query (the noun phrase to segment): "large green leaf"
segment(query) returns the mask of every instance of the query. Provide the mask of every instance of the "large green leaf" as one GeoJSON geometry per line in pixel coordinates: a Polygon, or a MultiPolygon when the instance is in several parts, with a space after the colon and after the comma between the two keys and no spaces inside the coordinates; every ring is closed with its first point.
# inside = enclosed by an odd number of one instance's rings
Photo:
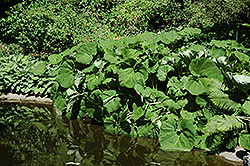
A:
{"type": "Polygon", "coordinates": [[[118,72],[119,77],[120,85],[128,88],[133,88],[135,85],[136,84],[140,82],[141,81],[146,81],[148,77],[148,74],[146,69],[143,69],[143,68],[136,72],[135,71],[133,68],[129,68],[125,69],[120,69],[118,72]]]}
{"type": "Polygon", "coordinates": [[[168,44],[169,44],[175,41],[176,40],[182,39],[181,38],[181,36],[177,33],[172,31],[170,32],[165,32],[160,34],[160,39],[163,43],[168,44]]]}
{"type": "MultiPolygon", "coordinates": [[[[203,85],[202,81],[199,80],[201,79],[198,79],[192,76],[190,76],[186,84],[185,83],[185,88],[193,95],[198,95],[203,93],[207,91],[206,87],[203,85]]],[[[200,78],[203,79],[205,78],[200,78]]]]}
{"type": "Polygon", "coordinates": [[[81,45],[77,48],[76,61],[83,64],[88,64],[92,61],[93,57],[93,55],[96,55],[97,53],[97,47],[96,43],[86,43],[82,45],[81,45]]]}
{"type": "Polygon", "coordinates": [[[157,43],[159,40],[159,35],[154,34],[156,33],[149,32],[145,32],[145,33],[138,35],[138,37],[141,41],[146,42],[150,44],[151,43],[157,43]]]}
{"type": "Polygon", "coordinates": [[[239,142],[240,146],[248,150],[250,150],[250,134],[246,134],[247,132],[246,130],[246,133],[241,133],[239,137],[239,142]]]}
{"type": "Polygon", "coordinates": [[[80,53],[76,54],[76,61],[83,64],[87,65],[90,64],[91,60],[92,62],[93,56],[87,53],[83,52],[84,53],[80,53]]]}
{"type": "Polygon", "coordinates": [[[189,67],[190,71],[193,75],[194,76],[189,76],[188,79],[187,84],[186,82],[185,87],[191,94],[195,95],[198,95],[209,91],[215,88],[218,89],[223,89],[222,83],[223,79],[223,76],[220,71],[212,60],[207,58],[201,58],[199,59],[193,59],[191,62],[189,67]]]}
{"type": "Polygon", "coordinates": [[[116,54],[117,54],[124,58],[125,59],[131,59],[137,57],[137,56],[139,52],[140,51],[138,51],[135,49],[128,49],[122,48],[124,49],[116,49],[116,54]]]}
{"type": "Polygon", "coordinates": [[[139,84],[135,84],[134,88],[138,94],[139,93],[142,97],[149,97],[151,93],[152,89],[149,87],[144,88],[143,86],[139,84]]]}
{"type": "Polygon", "coordinates": [[[109,90],[102,93],[104,94],[101,94],[101,97],[103,101],[104,107],[106,107],[108,112],[111,113],[115,111],[120,107],[121,107],[120,99],[121,100],[118,96],[117,98],[116,91],[114,90],[109,90]]]}
{"type": "Polygon", "coordinates": [[[81,45],[77,48],[77,52],[80,53],[86,53],[90,55],[96,55],[97,53],[97,47],[96,43],[92,42],[93,43],[86,43],[82,45],[81,45]]]}
{"type": "MultiPolygon", "coordinates": [[[[242,105],[244,113],[248,116],[250,115],[250,101],[247,101],[242,105]]],[[[248,98],[249,98],[249,97],[248,96],[248,98]]]]}
{"type": "Polygon", "coordinates": [[[209,134],[213,134],[219,132],[223,132],[228,131],[234,129],[238,129],[243,127],[243,123],[241,119],[240,119],[236,116],[232,115],[232,116],[223,115],[225,116],[216,115],[210,119],[209,120],[205,128],[205,131],[209,134]]]}
{"type": "Polygon", "coordinates": [[[210,45],[215,45],[216,47],[221,48],[227,49],[228,46],[232,44],[232,42],[235,42],[231,40],[212,40],[210,43],[210,45]]]}
{"type": "Polygon", "coordinates": [[[97,72],[97,73],[89,75],[86,76],[87,84],[87,88],[88,86],[89,90],[92,90],[102,83],[102,82],[104,79],[104,74],[101,72],[97,72]]]}
{"type": "Polygon", "coordinates": [[[38,61],[32,69],[33,74],[36,75],[41,75],[47,70],[46,65],[47,63],[44,61],[39,61],[39,63],[38,61]]]}
{"type": "Polygon", "coordinates": [[[191,62],[189,67],[190,71],[194,76],[201,77],[215,78],[222,82],[223,80],[223,76],[220,71],[212,60],[207,58],[202,58],[198,59],[193,59],[191,62]]]}
{"type": "Polygon", "coordinates": [[[237,111],[241,111],[242,109],[241,104],[234,101],[229,98],[229,96],[222,91],[220,90],[214,90],[216,91],[212,91],[209,95],[210,100],[218,107],[228,111],[230,110],[237,111]]]}
{"type": "Polygon", "coordinates": [[[226,55],[226,51],[223,50],[225,49],[220,49],[214,48],[210,50],[209,49],[209,53],[210,53],[212,58],[217,58],[222,57],[226,55]]]}
{"type": "Polygon", "coordinates": [[[238,51],[235,51],[231,53],[233,54],[242,62],[249,62],[250,58],[249,56],[243,53],[238,51]]]}
{"type": "Polygon", "coordinates": [[[186,28],[181,31],[180,32],[181,35],[191,35],[200,34],[201,32],[201,30],[197,28],[186,28]]]}
{"type": "Polygon", "coordinates": [[[50,63],[55,64],[56,64],[62,61],[63,57],[61,54],[53,54],[49,56],[48,59],[50,63]]]}
{"type": "Polygon", "coordinates": [[[56,108],[57,109],[61,112],[63,112],[66,108],[66,100],[63,96],[59,95],[61,96],[56,97],[54,101],[53,99],[53,103],[56,108]]]}
{"type": "Polygon", "coordinates": [[[73,86],[75,84],[74,71],[75,68],[74,63],[72,60],[68,60],[64,62],[60,68],[58,74],[56,78],[57,82],[63,87],[65,88],[69,88],[73,86]]]}
{"type": "Polygon", "coordinates": [[[162,123],[160,131],[159,140],[161,147],[163,150],[172,151],[190,151],[194,146],[195,140],[196,130],[191,120],[184,119],[176,121],[176,119],[170,118],[167,119],[167,120],[162,123]]]}
{"type": "Polygon", "coordinates": [[[122,106],[120,102],[121,99],[117,97],[111,99],[103,105],[105,106],[103,107],[106,107],[108,112],[111,113],[115,111],[120,107],[122,106]]]}
{"type": "Polygon", "coordinates": [[[135,122],[136,121],[142,116],[143,116],[145,112],[143,110],[141,107],[136,107],[138,106],[134,103],[133,102],[132,109],[133,107],[133,112],[130,118],[132,120],[135,122]]]}
{"type": "Polygon", "coordinates": [[[141,41],[142,40],[140,36],[139,38],[140,34],[139,36],[134,36],[121,38],[121,42],[122,40],[123,42],[124,43],[131,48],[133,48],[133,46],[137,46],[141,41]]]}
{"type": "Polygon", "coordinates": [[[104,59],[111,63],[116,63],[118,59],[118,55],[117,57],[113,50],[109,49],[108,48],[105,52],[104,57],[104,59]]]}

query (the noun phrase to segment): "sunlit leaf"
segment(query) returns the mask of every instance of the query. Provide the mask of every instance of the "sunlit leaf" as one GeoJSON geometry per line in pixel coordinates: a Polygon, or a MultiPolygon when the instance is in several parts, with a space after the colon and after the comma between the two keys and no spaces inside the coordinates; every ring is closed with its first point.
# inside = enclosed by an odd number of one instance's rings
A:
{"type": "Polygon", "coordinates": [[[174,68],[168,65],[163,65],[159,67],[157,72],[157,76],[160,81],[165,81],[168,73],[169,72],[175,69],[172,69],[174,68]]]}
{"type": "Polygon", "coordinates": [[[58,74],[56,78],[56,79],[61,86],[65,88],[69,88],[71,87],[75,84],[74,71],[73,73],[74,69],[74,62],[70,60],[64,62],[59,70],[58,74]]]}
{"type": "Polygon", "coordinates": [[[141,81],[145,81],[147,79],[148,75],[147,71],[146,69],[142,69],[136,72],[135,71],[133,68],[128,68],[126,69],[122,69],[118,71],[119,78],[120,84],[120,85],[128,88],[132,88],[136,85],[135,84],[140,82],[141,81]]]}
{"type": "Polygon", "coordinates": [[[196,130],[194,126],[190,120],[185,119],[176,121],[175,119],[170,118],[162,122],[161,128],[160,130],[159,141],[161,145],[161,149],[168,151],[190,151],[194,146],[196,130]]]}
{"type": "Polygon", "coordinates": [[[191,62],[189,67],[190,71],[194,76],[201,77],[215,78],[222,82],[223,80],[223,76],[220,71],[212,60],[207,58],[202,58],[198,59],[193,59],[191,62]]]}
{"type": "Polygon", "coordinates": [[[55,64],[56,64],[62,61],[63,57],[62,55],[58,54],[53,54],[49,56],[48,59],[50,63],[55,64]]]}
{"type": "Polygon", "coordinates": [[[76,61],[83,64],[87,65],[92,61],[93,57],[93,56],[87,53],[83,52],[84,53],[80,53],[76,54],[76,61]]]}
{"type": "Polygon", "coordinates": [[[35,64],[33,70],[32,68],[32,72],[35,74],[33,75],[41,75],[47,70],[46,65],[47,63],[44,61],[40,61],[35,64]]]}
{"type": "Polygon", "coordinates": [[[132,108],[133,106],[133,112],[130,118],[131,119],[135,122],[137,120],[142,116],[144,115],[144,112],[142,108],[141,107],[137,107],[135,103],[134,102],[132,108]]]}
{"type": "Polygon", "coordinates": [[[244,133],[244,132],[240,134],[239,138],[239,142],[240,146],[248,150],[250,150],[250,134],[244,133]]]}
{"type": "Polygon", "coordinates": [[[87,83],[87,87],[91,90],[92,90],[96,87],[101,84],[104,79],[104,74],[101,72],[97,72],[96,74],[88,75],[86,77],[87,83]]]}
{"type": "Polygon", "coordinates": [[[165,32],[160,34],[160,39],[163,43],[168,44],[169,44],[177,40],[181,39],[181,36],[177,33],[172,31],[170,32],[165,32]]]}

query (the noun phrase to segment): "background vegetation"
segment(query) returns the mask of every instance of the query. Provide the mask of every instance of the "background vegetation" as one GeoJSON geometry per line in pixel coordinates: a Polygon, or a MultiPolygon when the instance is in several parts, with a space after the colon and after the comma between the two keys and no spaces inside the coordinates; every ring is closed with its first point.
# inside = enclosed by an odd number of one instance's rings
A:
{"type": "Polygon", "coordinates": [[[12,7],[7,16],[0,20],[1,31],[0,80],[0,91],[5,93],[11,92],[50,96],[59,112],[71,119],[89,117],[95,122],[103,125],[110,131],[121,134],[129,134],[135,136],[154,137],[159,138],[161,147],[166,150],[190,150],[194,148],[218,150],[225,147],[230,149],[239,144],[246,149],[250,149],[247,143],[250,139],[249,128],[249,112],[250,108],[249,87],[250,82],[249,65],[249,21],[250,5],[248,0],[189,1],[147,0],[119,0],[111,1],[107,0],[89,1],[72,0],[68,1],[44,0],[40,1],[24,1],[12,7]]]}
{"type": "Polygon", "coordinates": [[[41,1],[24,1],[12,7],[7,16],[0,21],[1,31],[1,39],[3,43],[18,43],[23,49],[25,54],[34,53],[45,54],[58,53],[77,44],[100,39],[119,36],[124,36],[135,35],[147,31],[158,32],[164,30],[170,30],[176,28],[181,29],[188,26],[204,28],[206,34],[209,38],[236,39],[236,29],[238,33],[238,37],[241,42],[249,43],[249,39],[246,28],[241,24],[249,22],[249,3],[247,0],[213,1],[196,1],[194,2],[186,0],[181,1],[179,0],[172,1],[164,0],[157,1],[139,0],[135,1],[125,0],[127,1],[120,0],[112,1],[106,0],[90,1],[72,0],[68,1],[64,0],[59,1],[51,0],[43,0],[41,1]]]}

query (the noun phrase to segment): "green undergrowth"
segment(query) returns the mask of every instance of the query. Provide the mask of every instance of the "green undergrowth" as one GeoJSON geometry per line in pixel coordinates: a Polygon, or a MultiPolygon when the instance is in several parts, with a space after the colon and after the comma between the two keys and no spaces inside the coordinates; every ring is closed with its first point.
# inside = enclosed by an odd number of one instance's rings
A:
{"type": "Polygon", "coordinates": [[[11,91],[41,95],[48,95],[53,99],[56,110],[70,119],[83,118],[89,117],[99,124],[104,125],[109,132],[137,137],[148,137],[159,138],[161,149],[169,151],[188,151],[194,148],[217,151],[223,148],[232,149],[238,144],[246,149],[250,149],[249,144],[250,138],[249,131],[250,97],[249,50],[242,45],[231,40],[215,40],[203,42],[198,40],[201,34],[201,30],[197,28],[187,28],[180,31],[163,32],[159,34],[148,32],[132,37],[119,37],[97,42],[90,42],[72,47],[59,54],[51,54],[47,60],[20,55],[2,56],[0,60],[1,78],[0,87],[2,91],[11,91]]]}
{"type": "Polygon", "coordinates": [[[44,60],[40,60],[37,58],[21,54],[17,54],[5,55],[1,54],[0,59],[0,91],[3,93],[13,92],[13,93],[33,95],[40,96],[47,96],[50,94],[50,90],[52,86],[55,82],[55,77],[57,73],[56,66],[48,63],[44,60]]]}

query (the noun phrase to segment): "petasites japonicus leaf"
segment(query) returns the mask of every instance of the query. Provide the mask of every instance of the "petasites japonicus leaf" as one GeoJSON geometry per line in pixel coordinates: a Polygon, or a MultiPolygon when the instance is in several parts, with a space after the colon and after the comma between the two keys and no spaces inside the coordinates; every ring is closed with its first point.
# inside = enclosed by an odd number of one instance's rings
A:
{"type": "Polygon", "coordinates": [[[144,68],[142,68],[138,71],[136,71],[132,68],[128,68],[123,70],[124,69],[119,70],[118,73],[119,77],[120,85],[128,88],[133,88],[135,85],[136,84],[140,82],[141,80],[142,82],[147,80],[148,76],[147,70],[144,68]]]}
{"type": "Polygon", "coordinates": [[[190,151],[193,147],[195,142],[195,138],[196,130],[191,120],[185,119],[180,120],[172,118],[169,118],[163,122],[162,123],[160,130],[159,141],[162,149],[168,151],[190,151]]]}
{"type": "Polygon", "coordinates": [[[75,66],[73,61],[72,60],[68,60],[64,62],[60,68],[58,74],[56,78],[56,81],[64,88],[69,88],[73,86],[75,84],[74,73],[75,66]]]}

